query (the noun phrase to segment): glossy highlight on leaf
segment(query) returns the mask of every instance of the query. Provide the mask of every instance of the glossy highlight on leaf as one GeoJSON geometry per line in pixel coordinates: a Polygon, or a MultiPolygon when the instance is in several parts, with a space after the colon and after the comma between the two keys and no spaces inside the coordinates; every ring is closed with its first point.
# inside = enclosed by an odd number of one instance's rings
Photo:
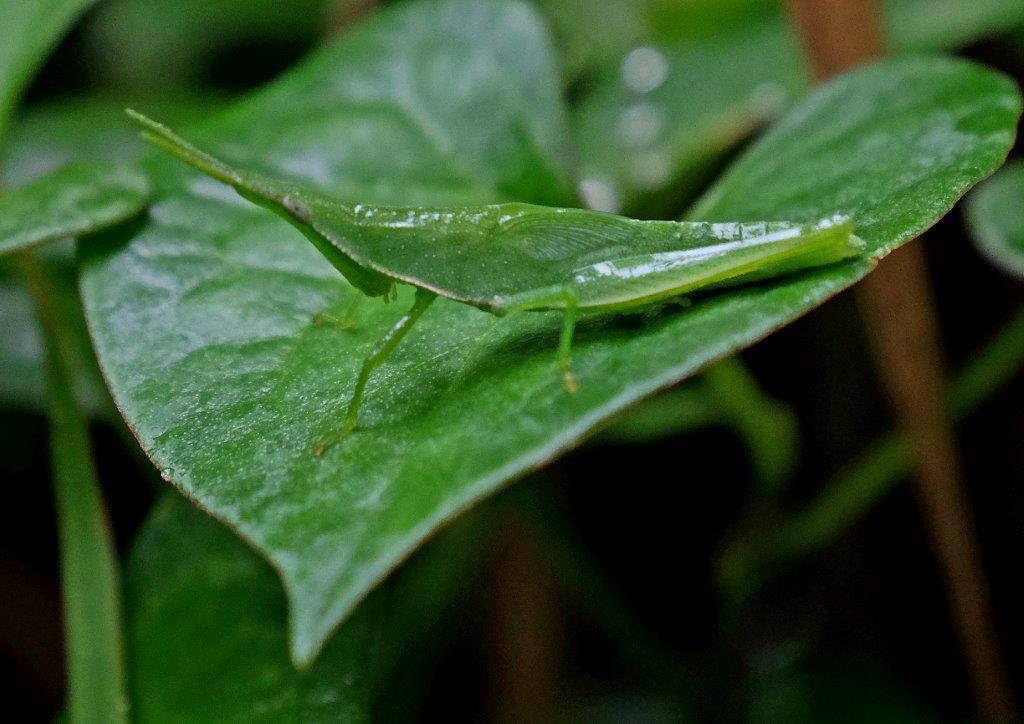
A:
{"type": "Polygon", "coordinates": [[[148,201],[149,186],[145,176],[129,166],[110,164],[98,161],[84,161],[70,164],[45,176],[0,195],[0,254],[22,251],[50,241],[96,232],[136,215],[148,201]]]}
{"type": "MultiPolygon", "coordinates": [[[[364,303],[356,327],[343,331],[312,323],[320,312],[339,316],[358,293],[289,225],[173,159],[155,158],[151,168],[161,193],[136,233],[115,235],[86,247],[82,289],[90,327],[110,388],[144,447],[168,479],[259,549],[280,573],[289,599],[291,653],[297,661],[308,662],[360,599],[438,528],[507,482],[564,451],[628,405],[771,333],[850,285],[871,270],[871,261],[858,260],[694,298],[690,305],[645,315],[590,320],[577,329],[572,360],[580,391],[570,396],[551,372],[550,353],[560,327],[560,313],[521,314],[500,319],[465,304],[439,299],[375,376],[366,394],[360,431],[315,460],[308,443],[340,421],[362,358],[412,301],[407,289],[399,289],[399,304],[364,303]]],[[[197,145],[265,176],[294,178],[333,197],[385,206],[465,206],[512,202],[569,206],[564,110],[558,95],[559,80],[544,29],[531,8],[518,2],[435,0],[392,6],[318,53],[277,82],[190,132],[197,145]]],[[[1019,98],[1011,82],[969,63],[935,59],[932,79],[916,64],[891,63],[886,81],[866,70],[824,87],[782,122],[796,140],[804,118],[817,145],[779,144],[774,172],[746,203],[732,174],[708,220],[817,220],[850,213],[873,254],[879,254],[935,222],[956,196],[1000,164],[1011,142],[1019,98]],[[926,143],[964,105],[998,109],[988,133],[969,133],[952,149],[926,143]],[[843,192],[830,168],[852,147],[871,177],[843,192]],[[900,144],[877,142],[892,130],[894,87],[905,88],[900,144]],[[858,127],[825,143],[824,116],[841,125],[853,108],[858,127]],[[900,184],[908,169],[926,169],[912,189],[900,184]],[[817,197],[784,193],[804,183],[817,184],[817,197]],[[944,189],[940,205],[915,194],[944,189]],[[873,219],[862,234],[862,212],[873,219]]]]}

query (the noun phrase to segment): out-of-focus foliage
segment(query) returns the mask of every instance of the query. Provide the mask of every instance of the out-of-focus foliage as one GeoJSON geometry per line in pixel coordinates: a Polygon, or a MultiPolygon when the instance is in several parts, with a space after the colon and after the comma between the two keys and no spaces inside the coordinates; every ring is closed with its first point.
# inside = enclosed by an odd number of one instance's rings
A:
{"type": "Polygon", "coordinates": [[[323,0],[109,0],[100,5],[85,27],[90,65],[105,84],[120,88],[166,90],[170,88],[193,87],[209,80],[208,75],[217,66],[232,67],[235,63],[260,63],[260,55],[289,46],[305,47],[314,43],[328,30],[332,1],[323,0]]]}
{"type": "Polygon", "coordinates": [[[992,262],[1008,273],[1024,278],[1024,163],[1018,162],[1006,166],[983,184],[970,195],[967,206],[967,219],[974,239],[980,251],[992,262]]]}
{"type": "MultiPolygon", "coordinates": [[[[549,0],[543,3],[568,48],[565,64],[573,76],[580,76],[584,94],[573,113],[581,165],[581,193],[590,206],[615,211],[622,209],[660,215],[673,211],[706,178],[707,170],[737,141],[793,103],[807,89],[810,79],[798,38],[788,24],[780,3],[760,0],[647,1],[617,0],[571,3],[549,0]],[[603,42],[588,42],[596,27],[603,42]],[[606,18],[621,16],[627,18],[613,23],[606,18]]],[[[892,0],[885,4],[889,48],[897,54],[950,48],[1024,23],[1024,4],[989,0],[962,3],[957,0],[892,0]]]]}
{"type": "Polygon", "coordinates": [[[149,187],[145,175],[131,167],[96,160],[71,164],[23,186],[14,188],[0,197],[0,254],[19,252],[50,242],[97,232],[134,216],[144,208],[148,200],[149,187]]]}
{"type": "MultiPolygon", "coordinates": [[[[0,262],[0,329],[4,330],[3,342],[0,346],[0,403],[8,406],[39,411],[46,409],[44,346],[33,303],[13,265],[8,262],[0,262]]],[[[83,409],[93,416],[110,416],[114,414],[110,400],[95,362],[78,299],[77,281],[73,268],[66,263],[73,253],[70,242],[48,249],[42,260],[51,283],[49,287],[52,303],[60,308],[63,318],[65,342],[77,349],[72,365],[76,400],[83,409]]]]}
{"type": "MultiPolygon", "coordinates": [[[[369,721],[372,705],[402,709],[394,700],[396,692],[387,688],[388,677],[399,663],[428,662],[426,652],[442,638],[432,633],[441,624],[478,560],[481,542],[476,524],[458,526],[419,554],[395,579],[382,586],[334,636],[315,663],[304,670],[297,670],[288,656],[286,601],[279,580],[270,567],[227,528],[198,511],[177,495],[168,495],[156,505],[135,544],[127,564],[126,587],[133,709],[133,719],[142,722],[211,721],[369,721]]],[[[407,691],[396,696],[406,707],[414,704],[407,691]]]]}
{"type": "MultiPolygon", "coordinates": [[[[719,580],[728,600],[741,603],[773,576],[785,571],[789,565],[820,552],[835,542],[913,471],[906,446],[896,433],[889,433],[876,441],[834,475],[815,499],[798,510],[773,511],[766,517],[757,517],[749,527],[742,527],[736,537],[728,543],[720,559],[719,580]]],[[[1012,318],[951,382],[948,403],[954,421],[961,422],[1015,377],[1024,366],[1024,310],[1012,318]]]]}
{"type": "Polygon", "coordinates": [[[102,159],[122,165],[136,160],[143,149],[143,144],[131,124],[126,122],[123,109],[128,105],[159,116],[177,125],[189,123],[215,111],[224,104],[217,96],[199,96],[183,93],[169,92],[164,94],[84,95],[65,97],[34,106],[16,117],[9,130],[8,141],[0,162],[0,174],[6,187],[14,188],[34,180],[69,163],[87,159],[102,159]]]}
{"type": "MultiPolygon", "coordinates": [[[[125,98],[80,96],[59,99],[33,108],[17,117],[10,128],[9,141],[0,164],[0,177],[8,188],[16,189],[66,165],[90,159],[103,159],[122,165],[135,161],[144,146],[124,117],[125,98]]],[[[7,334],[0,346],[0,402],[28,409],[45,410],[43,344],[31,300],[11,265],[0,265],[0,326],[7,334]]],[[[96,366],[77,297],[74,263],[74,245],[69,241],[48,246],[42,254],[57,302],[62,307],[67,336],[77,346],[76,399],[90,415],[111,415],[114,411],[96,366]]],[[[218,107],[219,101],[174,93],[158,97],[131,97],[131,103],[185,123],[218,107]]]]}
{"type": "Polygon", "coordinates": [[[5,0],[0,7],[0,147],[2,147],[10,116],[26,87],[50,51],[76,20],[88,8],[97,0],[5,0]]]}

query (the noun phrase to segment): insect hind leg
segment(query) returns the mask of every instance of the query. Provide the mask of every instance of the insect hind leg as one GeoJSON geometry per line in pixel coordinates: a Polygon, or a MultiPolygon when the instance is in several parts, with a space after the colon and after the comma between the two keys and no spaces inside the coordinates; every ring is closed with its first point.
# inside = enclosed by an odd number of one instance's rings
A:
{"type": "Polygon", "coordinates": [[[564,386],[567,392],[573,393],[578,390],[578,382],[571,368],[571,349],[574,331],[579,315],[579,291],[574,285],[567,285],[556,290],[546,291],[533,297],[522,298],[513,309],[517,311],[536,310],[559,308],[563,309],[563,325],[556,355],[556,359],[564,386]]]}
{"type": "Polygon", "coordinates": [[[563,298],[565,304],[562,330],[556,357],[566,391],[573,393],[578,390],[578,382],[571,368],[571,346],[576,323],[578,318],[578,293],[574,287],[567,287],[563,298]]]}
{"type": "Polygon", "coordinates": [[[374,346],[370,353],[363,361],[346,413],[345,419],[341,427],[322,437],[314,443],[313,449],[314,455],[320,456],[332,445],[344,439],[356,428],[358,421],[358,414],[370,375],[379,365],[383,363],[417,320],[436,298],[437,294],[417,287],[414,303],[409,312],[402,316],[374,346]]]}

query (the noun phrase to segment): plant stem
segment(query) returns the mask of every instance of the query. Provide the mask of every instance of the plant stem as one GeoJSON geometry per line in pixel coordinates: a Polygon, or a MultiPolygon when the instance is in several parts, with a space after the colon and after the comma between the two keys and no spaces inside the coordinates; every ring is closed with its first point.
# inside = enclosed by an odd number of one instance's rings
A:
{"type": "Polygon", "coordinates": [[[128,699],[126,694],[119,578],[115,549],[93,462],[86,421],[80,411],[73,392],[74,348],[69,342],[72,336],[54,303],[55,296],[41,264],[25,254],[18,263],[34,300],[47,347],[47,383],[50,400],[50,441],[59,534],[68,680],[68,709],[70,722],[127,722],[128,699]]]}
{"type": "Polygon", "coordinates": [[[797,457],[798,437],[797,422],[792,410],[769,397],[758,385],[757,381],[737,355],[718,362],[705,372],[703,380],[713,393],[716,404],[721,408],[728,422],[747,446],[758,485],[758,494],[765,497],[779,493],[791,475],[797,457]]]}
{"type": "Polygon", "coordinates": [[[489,686],[494,693],[490,698],[495,707],[491,719],[496,722],[548,722],[558,717],[559,711],[564,621],[553,572],[525,522],[516,511],[510,511],[502,526],[501,552],[492,566],[493,601],[489,613],[489,686]]]}
{"type": "MultiPolygon", "coordinates": [[[[881,378],[913,461],[915,494],[946,584],[954,621],[978,710],[987,718],[1004,721],[1013,717],[1013,698],[995,634],[988,591],[970,509],[963,489],[960,458],[944,403],[945,384],[937,321],[921,245],[911,245],[898,250],[861,283],[859,291],[881,378]]],[[[814,75],[821,79],[882,55],[883,37],[880,12],[874,0],[787,0],[791,16],[804,41],[814,75]]]]}
{"type": "MultiPolygon", "coordinates": [[[[763,562],[779,562],[804,557],[828,546],[865,515],[868,510],[912,471],[907,446],[898,435],[891,433],[878,440],[835,476],[822,494],[814,501],[780,523],[776,522],[772,531],[758,533],[758,554],[763,562]]],[[[955,377],[950,387],[948,403],[955,420],[960,421],[969,415],[1017,373],[1024,365],[1024,310],[1021,310],[969,365],[955,377]]],[[[749,571],[754,566],[747,564],[742,568],[749,571]]]]}

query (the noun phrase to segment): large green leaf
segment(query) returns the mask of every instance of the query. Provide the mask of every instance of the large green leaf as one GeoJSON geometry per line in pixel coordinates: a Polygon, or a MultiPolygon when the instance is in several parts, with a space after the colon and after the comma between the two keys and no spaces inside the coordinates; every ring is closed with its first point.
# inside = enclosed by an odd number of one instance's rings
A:
{"type": "MultiPolygon", "coordinates": [[[[114,238],[106,249],[90,244],[82,288],[103,365],[125,414],[166,475],[266,551],[285,577],[293,605],[294,653],[306,660],[360,597],[440,521],[450,517],[447,486],[414,486],[437,500],[420,503],[388,490],[400,459],[390,457],[387,444],[366,449],[369,476],[355,488],[336,485],[339,460],[316,465],[308,450],[316,429],[338,412],[307,407],[345,400],[359,356],[397,313],[395,306],[369,304],[357,330],[344,335],[309,323],[316,312],[341,306],[351,294],[334,270],[283,221],[241,200],[218,183],[187,172],[180,163],[169,158],[152,171],[169,192],[151,208],[148,221],[126,247],[114,238]],[[304,498],[290,521],[268,507],[275,531],[253,517],[275,489],[304,498]],[[358,508],[375,509],[377,493],[399,502],[375,533],[366,527],[358,508]],[[221,430],[193,427],[197,446],[168,431],[172,427],[189,438],[193,412],[221,430]],[[194,468],[195,459],[181,445],[199,454],[213,468],[194,468]],[[273,459],[253,459],[253,442],[273,459]],[[239,454],[257,465],[238,467],[239,454]],[[172,447],[154,449],[158,437],[172,447]],[[224,373],[242,384],[224,384],[224,373]],[[320,390],[310,398],[302,387],[320,390]]],[[[370,202],[454,204],[498,200],[565,201],[565,130],[551,48],[535,15],[523,3],[451,1],[402,6],[377,17],[311,59],[286,78],[206,126],[195,138],[236,162],[325,184],[333,193],[370,202]]],[[[433,373],[487,360],[489,348],[527,333],[531,325],[495,328],[489,315],[454,304],[435,306],[423,332],[447,330],[433,373]],[[450,343],[485,336],[451,356],[450,343]]],[[[450,383],[445,373],[421,381],[419,409],[450,383]]],[[[370,425],[381,412],[375,383],[365,421],[370,425]]],[[[417,331],[396,359],[407,365],[421,335],[417,331]]],[[[541,316],[531,323],[538,333],[547,333],[549,321],[541,316]]],[[[549,382],[550,356],[535,369],[549,382]]]]}
{"type": "Polygon", "coordinates": [[[49,242],[99,231],[127,219],[141,211],[148,199],[149,186],[145,175],[129,166],[96,160],[71,164],[0,196],[0,254],[22,251],[49,242]]]}
{"type": "MultiPolygon", "coordinates": [[[[401,290],[398,306],[369,302],[356,329],[343,332],[310,323],[318,311],[339,312],[354,295],[334,270],[286,223],[170,160],[154,170],[166,190],[137,234],[90,246],[82,287],[93,336],[114,395],[143,445],[169,479],[265,553],[283,577],[291,607],[292,655],[308,660],[358,600],[436,528],[504,483],[567,449],[614,412],[774,330],[860,278],[871,264],[855,263],[701,299],[687,308],[582,326],[573,357],[580,392],[566,394],[551,362],[559,315],[521,315],[504,320],[444,299],[433,306],[372,381],[363,412],[362,429],[318,459],[309,444],[344,408],[363,355],[410,301],[408,289],[401,290]]],[[[564,154],[556,78],[542,29],[527,8],[517,3],[448,1],[403,5],[381,15],[256,97],[189,135],[230,161],[278,175],[300,175],[342,197],[403,204],[456,204],[508,198],[534,202],[556,196],[556,184],[518,184],[517,179],[539,176],[531,164],[560,169],[564,154]]],[[[874,179],[877,190],[889,189],[893,218],[866,226],[876,251],[933,223],[932,184],[899,185],[907,169],[927,169],[924,179],[943,178],[947,207],[965,187],[999,163],[1011,142],[1018,98],[1010,81],[966,63],[932,60],[870,70],[824,90],[795,112],[792,123],[840,123],[851,105],[869,109],[862,133],[886,127],[892,106],[918,117],[920,135],[934,134],[936,123],[975,108],[997,107],[996,126],[946,150],[922,143],[883,144],[866,150],[885,167],[874,179]],[[961,171],[966,159],[979,159],[976,177],[961,171]]],[[[825,179],[835,148],[792,148],[791,168],[825,179]]],[[[805,208],[788,208],[783,197],[767,217],[782,219],[805,208]]],[[[822,187],[822,216],[834,212],[835,190],[822,187]]],[[[855,218],[862,212],[851,196],[843,199],[855,218]]],[[[859,147],[860,139],[849,136],[837,143],[859,147]]]]}
{"type": "Polygon", "coordinates": [[[61,37],[86,8],[94,4],[96,0],[1,0],[0,5],[0,145],[2,145],[9,117],[25,88],[46,56],[61,37]]]}
{"type": "Polygon", "coordinates": [[[403,659],[420,657],[434,642],[425,638],[452,605],[476,561],[477,524],[452,530],[418,556],[400,576],[366,600],[307,671],[296,671],[288,656],[285,598],[273,570],[229,531],[172,494],[156,504],[131,552],[125,574],[134,719],[141,722],[368,721],[372,702],[380,697],[402,701],[408,694],[385,689],[391,669],[403,659]]]}
{"type": "Polygon", "coordinates": [[[1007,166],[973,192],[967,200],[967,219],[971,233],[978,247],[989,260],[1009,273],[1024,278],[1024,163],[1016,162],[1007,166]]]}

